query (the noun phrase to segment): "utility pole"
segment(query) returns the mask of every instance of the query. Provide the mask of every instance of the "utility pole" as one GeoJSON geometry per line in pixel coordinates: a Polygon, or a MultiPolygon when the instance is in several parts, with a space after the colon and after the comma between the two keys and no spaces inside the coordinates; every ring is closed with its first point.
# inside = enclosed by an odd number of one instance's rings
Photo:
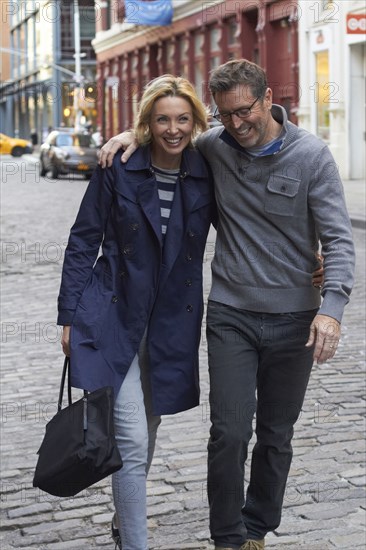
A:
{"type": "Polygon", "coordinates": [[[80,95],[82,84],[83,78],[81,72],[81,63],[80,40],[80,20],[79,7],[78,0],[74,0],[74,47],[75,51],[74,55],[75,61],[75,77],[76,85],[74,89],[74,99],[75,127],[76,132],[81,132],[81,125],[80,121],[81,117],[80,104],[80,95]]]}

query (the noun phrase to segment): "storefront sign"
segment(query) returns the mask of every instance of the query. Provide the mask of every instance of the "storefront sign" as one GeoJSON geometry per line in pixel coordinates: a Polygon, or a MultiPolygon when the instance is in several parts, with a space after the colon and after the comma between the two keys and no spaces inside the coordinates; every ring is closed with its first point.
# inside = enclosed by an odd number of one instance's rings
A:
{"type": "Polygon", "coordinates": [[[347,34],[365,34],[366,32],[366,14],[347,14],[347,34]]]}

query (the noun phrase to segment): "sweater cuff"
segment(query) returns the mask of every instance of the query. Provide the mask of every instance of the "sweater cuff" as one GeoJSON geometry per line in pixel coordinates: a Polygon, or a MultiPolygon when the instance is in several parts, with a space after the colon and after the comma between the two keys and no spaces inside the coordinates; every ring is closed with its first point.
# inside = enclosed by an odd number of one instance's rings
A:
{"type": "Polygon", "coordinates": [[[349,301],[348,297],[341,296],[337,293],[329,291],[325,294],[322,304],[319,309],[318,314],[326,315],[335,319],[340,323],[341,323],[344,310],[345,307],[349,301]]]}

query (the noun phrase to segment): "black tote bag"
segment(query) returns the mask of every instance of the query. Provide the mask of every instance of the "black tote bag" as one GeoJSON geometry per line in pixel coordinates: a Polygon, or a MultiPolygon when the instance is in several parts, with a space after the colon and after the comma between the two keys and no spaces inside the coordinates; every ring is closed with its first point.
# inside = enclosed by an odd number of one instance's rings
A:
{"type": "Polygon", "coordinates": [[[107,386],[89,393],[84,390],[84,397],[72,404],[70,378],[70,361],[66,356],[61,381],[57,414],[47,423],[45,436],[38,452],[38,459],[33,481],[33,485],[52,495],[63,497],[73,496],[121,468],[123,463],[115,440],[113,414],[114,403],[113,388],[107,386]],[[66,375],[68,380],[68,406],[62,409],[62,402],[66,375]]]}

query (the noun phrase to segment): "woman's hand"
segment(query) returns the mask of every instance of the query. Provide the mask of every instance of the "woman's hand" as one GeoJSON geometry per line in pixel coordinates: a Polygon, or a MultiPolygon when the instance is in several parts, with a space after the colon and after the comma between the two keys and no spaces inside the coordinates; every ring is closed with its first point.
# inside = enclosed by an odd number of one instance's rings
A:
{"type": "Polygon", "coordinates": [[[62,350],[63,348],[63,352],[68,358],[70,355],[70,331],[71,327],[69,326],[64,326],[61,340],[62,350]]]}
{"type": "Polygon", "coordinates": [[[312,274],[312,285],[315,287],[321,288],[323,286],[324,282],[324,275],[323,258],[324,257],[319,254],[316,255],[317,259],[320,265],[320,267],[315,270],[312,274]]]}
{"type": "Polygon", "coordinates": [[[105,144],[103,146],[98,153],[99,161],[99,165],[103,168],[112,166],[113,159],[116,153],[122,148],[123,152],[121,156],[121,162],[125,163],[136,149],[137,149],[138,145],[133,131],[129,130],[119,134],[113,137],[105,144]]]}

